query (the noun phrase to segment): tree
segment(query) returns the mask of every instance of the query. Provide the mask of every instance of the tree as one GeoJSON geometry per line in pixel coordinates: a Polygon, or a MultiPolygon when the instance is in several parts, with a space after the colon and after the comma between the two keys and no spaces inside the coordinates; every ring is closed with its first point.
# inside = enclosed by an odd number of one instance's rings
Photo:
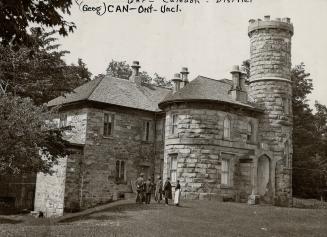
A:
{"type": "Polygon", "coordinates": [[[56,44],[57,39],[53,36],[56,31],[44,32],[37,28],[31,28],[33,43],[31,47],[20,47],[17,51],[8,46],[0,46],[0,88],[2,88],[2,92],[9,92],[22,97],[30,97],[37,104],[45,103],[52,99],[72,90],[78,86],[90,80],[91,73],[88,70],[84,62],[79,58],[78,65],[67,65],[62,58],[68,51],[59,50],[60,45],[56,44]]]}
{"type": "Polygon", "coordinates": [[[27,98],[22,98],[15,96],[2,94],[0,97],[0,138],[1,142],[0,147],[0,174],[8,174],[31,173],[41,171],[47,173],[51,172],[52,165],[56,163],[59,157],[63,157],[69,154],[66,149],[68,142],[62,139],[62,133],[64,128],[59,129],[55,124],[48,122],[52,117],[52,113],[47,111],[46,106],[35,106],[32,100],[27,98]]]}
{"type": "Polygon", "coordinates": [[[14,45],[30,45],[32,40],[28,32],[28,27],[31,23],[58,29],[59,34],[64,36],[68,35],[68,32],[73,32],[74,28],[76,28],[75,24],[71,22],[67,22],[63,17],[64,14],[70,14],[70,7],[73,5],[71,0],[38,1],[31,0],[0,0],[0,43],[3,45],[13,44],[14,45]]]}
{"type": "MultiPolygon", "coordinates": [[[[132,73],[132,69],[131,69],[130,65],[127,64],[126,61],[118,61],[112,60],[109,64],[106,70],[107,75],[123,79],[129,79],[132,73]]],[[[172,86],[172,82],[165,79],[166,78],[159,76],[156,72],[152,78],[146,71],[142,71],[138,74],[141,78],[141,82],[145,84],[158,86],[171,88],[172,86]]]]}

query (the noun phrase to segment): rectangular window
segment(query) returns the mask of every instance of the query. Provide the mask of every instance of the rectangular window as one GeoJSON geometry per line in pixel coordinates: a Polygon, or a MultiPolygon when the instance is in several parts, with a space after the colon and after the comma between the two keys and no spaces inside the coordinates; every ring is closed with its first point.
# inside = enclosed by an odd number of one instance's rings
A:
{"type": "Polygon", "coordinates": [[[283,98],[282,100],[284,113],[287,114],[289,114],[289,107],[288,98],[283,98]]]}
{"type": "Polygon", "coordinates": [[[59,127],[61,128],[62,127],[66,127],[67,125],[67,114],[60,114],[60,118],[59,127]]]}
{"type": "Polygon", "coordinates": [[[111,136],[112,134],[113,127],[114,115],[112,114],[105,113],[104,116],[104,124],[103,135],[106,136],[111,136]]]}
{"type": "Polygon", "coordinates": [[[116,160],[116,177],[115,177],[117,182],[124,182],[125,180],[125,161],[123,160],[116,160]]]}
{"type": "Polygon", "coordinates": [[[178,115],[177,114],[173,114],[172,117],[172,134],[176,134],[177,132],[177,124],[178,126],[177,120],[178,116],[177,118],[178,115]]]}
{"type": "Polygon", "coordinates": [[[176,182],[177,178],[177,156],[175,153],[174,155],[170,155],[170,174],[171,182],[176,182]]]}
{"type": "Polygon", "coordinates": [[[162,139],[164,142],[165,138],[165,120],[163,120],[162,123],[162,139]]]}
{"type": "Polygon", "coordinates": [[[223,159],[221,165],[222,163],[221,168],[221,184],[223,185],[227,185],[231,184],[229,182],[229,168],[230,164],[229,160],[225,159],[223,159]]]}
{"type": "Polygon", "coordinates": [[[143,141],[149,141],[150,139],[149,140],[150,136],[150,121],[144,121],[143,124],[143,141]]]}

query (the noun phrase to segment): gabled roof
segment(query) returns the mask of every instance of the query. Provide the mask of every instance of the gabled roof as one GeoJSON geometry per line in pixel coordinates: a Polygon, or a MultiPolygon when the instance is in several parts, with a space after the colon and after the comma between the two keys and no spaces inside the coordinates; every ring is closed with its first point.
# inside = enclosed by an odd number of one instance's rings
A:
{"type": "Polygon", "coordinates": [[[75,89],[74,92],[70,93],[65,96],[60,96],[48,102],[48,106],[53,106],[67,104],[82,101],[91,101],[104,103],[149,111],[160,111],[157,104],[169,93],[170,89],[149,85],[139,85],[134,82],[124,79],[117,78],[106,76],[91,81],[75,89]]]}
{"type": "Polygon", "coordinates": [[[161,101],[159,105],[163,105],[163,104],[171,102],[184,101],[205,101],[220,102],[224,102],[237,105],[251,109],[258,110],[255,106],[249,103],[243,103],[239,101],[234,100],[229,92],[232,87],[232,81],[227,79],[217,80],[209,78],[202,76],[198,76],[184,87],[178,91],[174,93],[170,91],[165,98],[161,101]]]}

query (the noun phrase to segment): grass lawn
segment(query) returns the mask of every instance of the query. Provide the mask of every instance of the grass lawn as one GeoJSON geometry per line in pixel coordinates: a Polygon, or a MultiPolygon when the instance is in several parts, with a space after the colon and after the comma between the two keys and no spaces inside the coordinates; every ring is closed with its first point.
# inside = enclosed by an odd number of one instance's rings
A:
{"type": "Polygon", "coordinates": [[[234,236],[249,236],[253,237],[258,236],[262,237],[267,236],[304,236],[327,237],[327,209],[311,209],[281,208],[270,206],[249,206],[245,204],[235,203],[226,203],[215,201],[184,201],[181,207],[169,206],[154,204],[147,205],[130,203],[116,206],[100,211],[94,212],[90,214],[67,219],[55,224],[51,224],[45,220],[36,221],[31,224],[2,222],[0,217],[0,236],[69,236],[134,236],[138,237],[173,236],[221,236],[225,237],[234,236]]]}

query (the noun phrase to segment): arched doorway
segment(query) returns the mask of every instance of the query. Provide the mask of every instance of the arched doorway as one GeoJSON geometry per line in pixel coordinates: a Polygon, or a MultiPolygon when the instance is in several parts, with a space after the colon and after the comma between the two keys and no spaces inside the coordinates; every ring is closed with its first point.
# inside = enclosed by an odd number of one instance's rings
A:
{"type": "Polygon", "coordinates": [[[265,202],[270,202],[271,200],[271,181],[270,166],[271,166],[269,157],[267,155],[263,155],[258,158],[257,175],[257,194],[260,195],[260,199],[265,202]]]}

